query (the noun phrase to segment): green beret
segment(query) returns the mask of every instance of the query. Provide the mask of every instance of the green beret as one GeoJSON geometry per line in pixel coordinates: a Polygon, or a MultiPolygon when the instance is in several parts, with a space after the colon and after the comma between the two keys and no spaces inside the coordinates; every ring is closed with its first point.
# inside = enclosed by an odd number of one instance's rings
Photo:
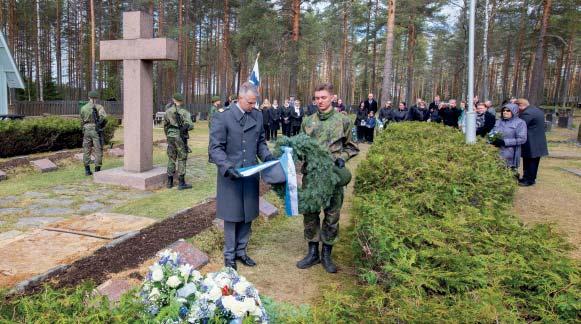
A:
{"type": "Polygon", "coordinates": [[[212,96],[211,100],[212,100],[211,102],[213,103],[217,101],[219,101],[222,99],[218,96],[212,96]]]}
{"type": "Polygon", "coordinates": [[[91,98],[99,98],[99,93],[96,91],[91,91],[88,93],[88,97],[91,98]]]}
{"type": "Polygon", "coordinates": [[[173,95],[173,99],[177,101],[183,102],[184,100],[184,96],[180,93],[176,93],[173,95]]]}

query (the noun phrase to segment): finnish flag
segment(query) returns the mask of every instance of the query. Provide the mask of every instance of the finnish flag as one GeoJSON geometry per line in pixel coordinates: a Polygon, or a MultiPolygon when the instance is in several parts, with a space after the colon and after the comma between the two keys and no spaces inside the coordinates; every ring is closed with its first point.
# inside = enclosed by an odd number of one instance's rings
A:
{"type": "Polygon", "coordinates": [[[257,56],[253,69],[249,78],[249,82],[258,87],[260,83],[260,76],[259,71],[258,60],[259,56],[257,56]]]}

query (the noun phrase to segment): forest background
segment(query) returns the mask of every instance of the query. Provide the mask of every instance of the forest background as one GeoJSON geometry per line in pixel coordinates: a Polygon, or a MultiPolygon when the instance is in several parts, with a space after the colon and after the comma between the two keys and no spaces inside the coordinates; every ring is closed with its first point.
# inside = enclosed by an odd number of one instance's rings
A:
{"type": "MultiPolygon", "coordinates": [[[[264,98],[280,99],[294,94],[308,103],[314,86],[321,82],[333,82],[339,96],[348,104],[356,104],[372,91],[379,99],[412,102],[419,96],[429,101],[437,93],[444,98],[465,98],[467,92],[468,0],[332,0],[328,1],[306,0],[156,0],[134,1],[112,0],[0,0],[0,29],[5,35],[26,84],[26,90],[10,91],[10,101],[81,100],[91,88],[100,90],[103,99],[122,100],[122,62],[99,62],[99,41],[122,38],[122,11],[142,10],[154,16],[154,36],[175,38],[179,44],[179,62],[154,62],[156,107],[162,107],[174,91],[184,91],[187,103],[208,103],[212,95],[236,94],[238,84],[247,79],[256,57],[260,52],[261,91],[264,98]]],[[[581,5],[575,0],[477,0],[476,25],[475,94],[496,104],[510,97],[528,97],[533,104],[558,105],[577,104],[581,95],[581,28],[578,22],[581,17],[581,5]]]]}

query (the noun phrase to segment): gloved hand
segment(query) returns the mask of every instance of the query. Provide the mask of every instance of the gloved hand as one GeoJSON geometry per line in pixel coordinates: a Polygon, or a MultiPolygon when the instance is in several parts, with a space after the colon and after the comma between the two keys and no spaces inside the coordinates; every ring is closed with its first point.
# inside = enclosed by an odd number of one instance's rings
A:
{"type": "Polygon", "coordinates": [[[277,158],[272,155],[270,155],[266,157],[263,162],[268,162],[276,160],[278,160],[277,158]]]}
{"type": "Polygon", "coordinates": [[[232,167],[228,169],[227,169],[224,175],[226,177],[230,179],[231,180],[236,180],[244,177],[240,174],[241,173],[232,167]]]}
{"type": "Polygon", "coordinates": [[[505,146],[505,143],[503,139],[497,139],[493,141],[492,144],[497,147],[505,146]]]}
{"type": "Polygon", "coordinates": [[[187,125],[183,125],[180,129],[180,131],[184,133],[189,131],[189,127],[187,125]]]}
{"type": "Polygon", "coordinates": [[[337,160],[336,158],[335,165],[339,168],[344,168],[345,166],[345,162],[342,158],[338,158],[337,160]]]}
{"type": "Polygon", "coordinates": [[[108,119],[102,118],[100,119],[100,123],[99,127],[101,128],[105,128],[105,125],[106,127],[108,121],[106,120],[108,119]]]}

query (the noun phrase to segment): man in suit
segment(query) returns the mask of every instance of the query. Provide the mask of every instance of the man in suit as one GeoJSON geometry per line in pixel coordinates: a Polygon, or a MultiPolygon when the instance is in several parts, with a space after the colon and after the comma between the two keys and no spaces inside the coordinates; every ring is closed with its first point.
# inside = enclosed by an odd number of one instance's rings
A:
{"type": "Polygon", "coordinates": [[[373,93],[369,93],[368,96],[368,100],[364,102],[365,106],[365,107],[368,112],[373,111],[375,115],[376,112],[377,114],[378,106],[377,102],[374,98],[374,97],[373,93]]]}
{"type": "Polygon", "coordinates": [[[495,115],[488,113],[485,103],[481,102],[477,104],[476,111],[476,135],[484,137],[493,129],[495,125],[496,119],[495,115]]]}
{"type": "Polygon", "coordinates": [[[525,121],[527,128],[527,140],[522,146],[522,150],[521,155],[523,159],[523,177],[519,181],[519,186],[531,186],[535,184],[541,156],[548,156],[547,140],[545,135],[544,124],[545,117],[543,111],[536,107],[530,105],[528,99],[521,98],[516,101],[519,108],[519,118],[525,121]]]}
{"type": "Polygon", "coordinates": [[[304,113],[308,116],[312,115],[313,114],[317,113],[318,109],[317,102],[316,104],[315,97],[312,97],[312,103],[307,106],[307,111],[304,113]]]}
{"type": "Polygon", "coordinates": [[[259,174],[243,177],[237,169],[257,165],[257,157],[263,162],[275,160],[266,143],[262,113],[255,108],[258,92],[255,86],[246,81],[240,88],[238,102],[230,105],[230,109],[222,110],[215,114],[210,133],[209,155],[218,169],[217,180],[216,217],[224,221],[224,263],[226,267],[237,268],[236,260],[240,261],[247,266],[255,266],[256,262],[248,256],[246,250],[251,234],[251,223],[259,215],[259,174]]]}
{"type": "Polygon", "coordinates": [[[294,105],[292,106],[291,115],[291,135],[294,136],[299,134],[304,114],[304,110],[301,106],[301,104],[300,100],[296,99],[295,98],[294,105]]]}

